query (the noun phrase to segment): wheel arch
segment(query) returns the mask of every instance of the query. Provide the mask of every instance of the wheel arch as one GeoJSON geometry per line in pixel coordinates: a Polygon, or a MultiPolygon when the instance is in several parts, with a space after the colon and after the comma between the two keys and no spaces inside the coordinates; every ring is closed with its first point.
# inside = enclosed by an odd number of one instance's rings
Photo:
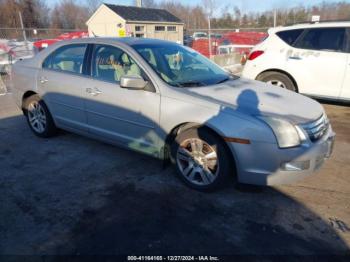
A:
{"type": "Polygon", "coordinates": [[[30,90],[28,91],[27,91],[23,94],[22,99],[22,110],[23,108],[23,104],[25,100],[29,97],[33,95],[37,95],[37,93],[31,90],[30,90]]]}
{"type": "Polygon", "coordinates": [[[21,107],[23,114],[26,115],[27,113],[26,109],[25,108],[25,100],[30,97],[34,95],[37,95],[37,93],[31,90],[27,90],[29,91],[24,92],[23,97],[22,95],[21,107]]]}
{"type": "Polygon", "coordinates": [[[186,130],[194,128],[198,129],[199,128],[204,128],[215,136],[222,141],[225,148],[233,161],[232,161],[235,172],[237,175],[237,160],[233,151],[233,150],[227,143],[223,138],[224,135],[220,133],[220,131],[213,127],[207,124],[203,124],[192,122],[187,122],[176,125],[171,131],[170,131],[166,138],[166,147],[168,148],[167,152],[169,152],[169,155],[167,155],[167,159],[168,157],[172,162],[173,160],[170,153],[170,148],[173,143],[178,135],[186,130]]]}
{"type": "Polygon", "coordinates": [[[261,72],[256,76],[256,80],[260,80],[258,79],[265,73],[273,72],[277,72],[285,75],[292,81],[295,86],[297,93],[299,93],[299,88],[297,83],[295,79],[292,75],[285,71],[280,69],[274,68],[270,69],[268,69],[261,72]]]}

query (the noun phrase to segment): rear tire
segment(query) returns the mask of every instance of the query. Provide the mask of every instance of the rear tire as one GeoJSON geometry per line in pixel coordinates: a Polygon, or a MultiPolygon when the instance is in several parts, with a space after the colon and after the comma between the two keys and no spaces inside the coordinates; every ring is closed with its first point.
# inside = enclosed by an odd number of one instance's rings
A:
{"type": "Polygon", "coordinates": [[[292,91],[297,92],[297,89],[293,81],[285,74],[273,71],[274,72],[265,72],[258,76],[257,80],[264,82],[281,87],[292,91]]]}
{"type": "Polygon", "coordinates": [[[177,136],[171,148],[171,155],[175,162],[179,177],[185,184],[194,189],[201,191],[212,191],[222,187],[227,184],[229,176],[234,174],[233,160],[224,143],[221,139],[206,128],[200,128],[196,129],[189,129],[184,131],[177,136]]]}
{"type": "Polygon", "coordinates": [[[32,95],[24,100],[23,105],[24,114],[31,129],[36,136],[46,138],[54,136],[57,132],[57,129],[55,125],[52,117],[44,101],[40,97],[39,95],[32,95]]]}

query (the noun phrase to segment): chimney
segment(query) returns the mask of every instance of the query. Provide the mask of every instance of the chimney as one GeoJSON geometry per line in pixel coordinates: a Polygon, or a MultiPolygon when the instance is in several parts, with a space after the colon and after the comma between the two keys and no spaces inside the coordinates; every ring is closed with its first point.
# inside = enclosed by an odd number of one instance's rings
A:
{"type": "Polygon", "coordinates": [[[138,7],[142,7],[142,0],[136,0],[136,6],[138,7]]]}

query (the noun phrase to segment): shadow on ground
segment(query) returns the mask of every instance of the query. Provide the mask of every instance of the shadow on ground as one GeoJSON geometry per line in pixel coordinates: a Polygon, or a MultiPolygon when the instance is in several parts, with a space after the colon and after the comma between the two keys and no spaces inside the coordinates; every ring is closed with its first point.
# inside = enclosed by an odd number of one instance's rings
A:
{"type": "Polygon", "coordinates": [[[102,208],[94,210],[85,210],[69,235],[67,244],[59,245],[54,251],[61,254],[71,253],[86,254],[206,254],[224,255],[235,254],[321,254],[340,253],[347,248],[328,225],[319,217],[299,203],[271,188],[251,191],[246,189],[240,192],[234,189],[228,189],[224,192],[207,195],[203,195],[180,187],[161,189],[157,192],[138,189],[131,183],[126,185],[116,184],[109,188],[109,193],[106,203],[102,208]]]}
{"type": "MultiPolygon", "coordinates": [[[[305,205],[292,197],[274,188],[241,187],[235,188],[231,185],[216,193],[199,193],[184,186],[177,178],[173,167],[164,169],[161,162],[152,158],[72,134],[62,132],[59,136],[49,139],[39,139],[32,134],[20,112],[11,105],[3,105],[7,109],[0,108],[0,161],[1,165],[0,186],[0,254],[105,254],[141,255],[174,254],[224,255],[229,254],[349,254],[349,248],[329,224],[305,205]]],[[[247,98],[252,99],[258,104],[257,98],[250,91],[247,98]]],[[[159,136],[165,135],[158,131],[159,136]]]]}
{"type": "Polygon", "coordinates": [[[273,188],[263,188],[246,186],[237,188],[230,187],[215,193],[206,194],[190,190],[175,178],[175,170],[171,167],[164,170],[160,161],[141,155],[68,133],[62,133],[57,137],[49,140],[36,138],[29,130],[22,116],[15,116],[0,120],[0,160],[2,167],[0,179],[0,202],[2,206],[0,210],[0,253],[5,254],[147,254],[218,254],[348,254],[350,250],[330,225],[306,206],[289,196],[273,188]]]}

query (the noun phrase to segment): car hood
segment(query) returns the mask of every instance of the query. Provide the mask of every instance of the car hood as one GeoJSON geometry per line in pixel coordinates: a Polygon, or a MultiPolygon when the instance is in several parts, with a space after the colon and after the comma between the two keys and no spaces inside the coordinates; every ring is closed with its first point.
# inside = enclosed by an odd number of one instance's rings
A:
{"type": "MultiPolygon", "coordinates": [[[[216,104],[225,109],[229,108],[240,113],[256,116],[270,116],[284,118],[295,124],[307,123],[315,120],[321,116],[324,111],[321,105],[316,101],[310,98],[282,88],[266,84],[262,82],[241,78],[233,80],[214,86],[187,88],[182,89],[186,92],[206,102],[211,102],[216,104]]],[[[230,110],[225,110],[225,112],[229,112],[230,110]]]]}

